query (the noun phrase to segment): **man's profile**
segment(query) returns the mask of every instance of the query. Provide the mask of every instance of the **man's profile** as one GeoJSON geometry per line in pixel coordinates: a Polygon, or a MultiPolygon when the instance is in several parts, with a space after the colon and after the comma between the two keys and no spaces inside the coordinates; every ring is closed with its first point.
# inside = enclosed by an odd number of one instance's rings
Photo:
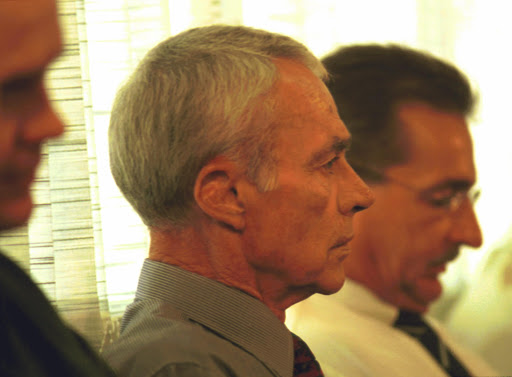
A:
{"type": "Polygon", "coordinates": [[[353,251],[346,262],[347,281],[342,291],[331,297],[313,297],[296,308],[296,320],[292,328],[302,335],[315,351],[326,372],[335,375],[374,376],[405,376],[492,375],[492,371],[475,355],[469,353],[430,318],[423,315],[442,290],[439,277],[449,262],[456,258],[462,245],[480,247],[483,238],[472,206],[478,195],[472,143],[467,123],[475,104],[475,97],[468,80],[457,68],[431,55],[410,48],[393,45],[386,46],[370,44],[345,46],[322,60],[333,77],[328,86],[337,104],[340,115],[352,134],[353,140],[347,159],[375,193],[376,201],[372,207],[354,219],[353,251]]]}
{"type": "Polygon", "coordinates": [[[347,163],[345,155],[351,137],[337,113],[335,104],[322,81],[326,76],[325,68],[304,46],[288,37],[246,27],[211,26],[188,30],[163,42],[150,51],[118,94],[113,110],[109,132],[111,168],[118,186],[148,227],[151,237],[149,255],[142,269],[135,301],[126,311],[119,340],[104,354],[122,376],[177,376],[181,374],[199,376],[288,376],[323,375],[303,343],[284,326],[285,309],[317,292],[334,293],[342,286],[344,279],[343,265],[353,236],[352,222],[355,214],[372,204],[372,193],[347,163]]]}
{"type": "MultiPolygon", "coordinates": [[[[63,124],[58,118],[48,100],[43,78],[47,67],[62,50],[55,0],[12,1],[0,0],[0,232],[26,224],[33,208],[30,190],[40,158],[41,146],[46,140],[60,135],[64,130],[63,124]]],[[[112,372],[79,335],[65,325],[43,293],[17,265],[0,253],[0,376],[114,376],[112,372]]]]}

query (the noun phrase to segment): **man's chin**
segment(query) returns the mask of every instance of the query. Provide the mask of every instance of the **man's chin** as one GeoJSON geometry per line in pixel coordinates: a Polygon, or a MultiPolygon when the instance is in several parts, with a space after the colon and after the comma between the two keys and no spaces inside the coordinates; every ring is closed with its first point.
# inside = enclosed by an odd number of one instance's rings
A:
{"type": "Polygon", "coordinates": [[[1,231],[25,225],[28,221],[32,212],[33,204],[30,195],[25,196],[10,200],[0,200],[0,229],[1,231]]]}
{"type": "Polygon", "coordinates": [[[343,270],[334,276],[326,276],[316,284],[316,292],[321,294],[328,295],[334,294],[340,290],[344,284],[345,280],[345,274],[343,270]]]}
{"type": "Polygon", "coordinates": [[[441,283],[438,278],[430,277],[423,277],[416,280],[414,290],[414,295],[418,301],[427,306],[440,297],[442,293],[442,287],[441,283]]]}

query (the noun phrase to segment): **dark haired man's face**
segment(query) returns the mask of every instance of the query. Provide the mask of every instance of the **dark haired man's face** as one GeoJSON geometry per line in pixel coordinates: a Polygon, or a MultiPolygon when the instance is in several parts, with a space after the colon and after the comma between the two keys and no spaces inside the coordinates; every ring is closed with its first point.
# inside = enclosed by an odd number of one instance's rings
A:
{"type": "Polygon", "coordinates": [[[40,158],[41,143],[48,138],[59,135],[63,132],[63,126],[49,104],[43,82],[43,76],[47,66],[60,51],[61,41],[54,0],[12,1],[0,0],[0,176],[0,230],[21,225],[27,221],[32,209],[32,203],[29,190],[40,158]]]}
{"type": "Polygon", "coordinates": [[[466,198],[455,212],[432,203],[435,198],[439,204],[458,192],[467,190],[475,184],[476,174],[473,159],[472,143],[465,119],[459,115],[438,111],[426,105],[410,103],[399,107],[398,116],[403,124],[405,134],[408,139],[410,152],[408,162],[387,168],[384,173],[391,179],[371,186],[377,198],[374,206],[357,217],[354,223],[356,236],[353,243],[354,253],[347,261],[347,275],[361,281],[362,274],[365,284],[382,298],[395,306],[424,312],[430,303],[441,295],[442,288],[438,277],[445,269],[447,263],[457,257],[461,244],[479,248],[482,242],[482,235],[470,200],[466,198]]]}

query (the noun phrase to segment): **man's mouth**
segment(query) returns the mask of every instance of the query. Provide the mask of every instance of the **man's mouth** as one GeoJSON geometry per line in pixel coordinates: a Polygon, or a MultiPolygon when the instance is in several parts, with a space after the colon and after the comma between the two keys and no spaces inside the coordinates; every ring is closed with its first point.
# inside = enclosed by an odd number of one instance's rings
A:
{"type": "Polygon", "coordinates": [[[436,267],[443,266],[450,262],[454,260],[458,257],[459,251],[458,249],[453,249],[455,250],[451,250],[443,255],[442,257],[432,261],[429,265],[434,268],[436,267]]]}
{"type": "Polygon", "coordinates": [[[437,259],[430,262],[428,268],[428,276],[437,277],[440,273],[445,272],[447,264],[457,258],[459,253],[459,249],[455,249],[448,252],[441,257],[437,259]]]}
{"type": "Polygon", "coordinates": [[[439,265],[431,267],[429,267],[427,272],[425,275],[426,277],[436,279],[438,278],[439,274],[445,272],[446,268],[446,264],[439,264],[439,265]]]}
{"type": "Polygon", "coordinates": [[[354,236],[352,235],[348,235],[350,236],[346,236],[342,237],[336,241],[336,243],[330,248],[333,249],[347,247],[349,242],[353,239],[354,236]]]}

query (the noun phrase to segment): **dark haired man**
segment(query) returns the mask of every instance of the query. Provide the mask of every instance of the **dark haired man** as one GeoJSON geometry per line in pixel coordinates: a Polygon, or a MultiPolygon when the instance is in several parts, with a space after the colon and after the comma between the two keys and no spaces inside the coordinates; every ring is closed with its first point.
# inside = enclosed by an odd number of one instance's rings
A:
{"type": "Polygon", "coordinates": [[[476,179],[472,145],[467,120],[473,110],[475,100],[469,82],[459,70],[435,57],[406,47],[373,45],[355,45],[341,49],[322,60],[333,77],[328,85],[342,118],[352,133],[353,143],[346,159],[369,184],[376,196],[376,205],[355,219],[353,249],[346,266],[347,282],[342,291],[333,297],[315,297],[297,306],[293,328],[304,337],[313,348],[328,375],[367,376],[406,376],[493,375],[485,364],[456,344],[436,322],[422,316],[442,291],[439,275],[445,270],[447,263],[456,258],[462,245],[479,247],[483,239],[473,208],[478,192],[474,187],[476,179]]]}

